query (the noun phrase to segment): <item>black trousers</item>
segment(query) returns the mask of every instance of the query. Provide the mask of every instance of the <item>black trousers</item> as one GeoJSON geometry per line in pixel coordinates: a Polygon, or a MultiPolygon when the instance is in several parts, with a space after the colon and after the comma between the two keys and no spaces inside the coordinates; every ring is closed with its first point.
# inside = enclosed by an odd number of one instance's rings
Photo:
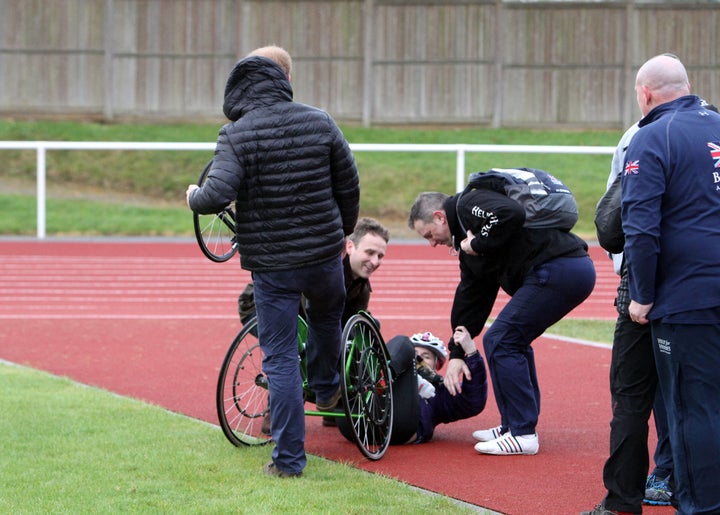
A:
{"type": "Polygon", "coordinates": [[[616,322],[610,369],[610,385],[612,404],[612,415],[610,437],[610,454],[603,468],[603,478],[607,493],[603,503],[608,510],[641,513],[649,464],[648,441],[648,422],[653,408],[658,380],[654,356],[650,324],[642,325],[632,322],[628,316],[620,314],[616,322]]]}

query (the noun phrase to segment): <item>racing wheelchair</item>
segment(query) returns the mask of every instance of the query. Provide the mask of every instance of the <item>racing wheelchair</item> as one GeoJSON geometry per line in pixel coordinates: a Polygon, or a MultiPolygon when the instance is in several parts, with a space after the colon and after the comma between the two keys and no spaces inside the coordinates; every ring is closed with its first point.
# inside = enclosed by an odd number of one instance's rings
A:
{"type": "MultiPolygon", "coordinates": [[[[345,437],[355,443],[364,456],[372,460],[381,459],[390,444],[393,424],[392,374],[388,352],[374,319],[365,312],[360,312],[350,318],[344,328],[342,335],[343,348],[341,381],[342,411],[327,412],[306,410],[305,415],[337,417],[338,428],[345,437]]],[[[271,439],[270,435],[262,432],[263,419],[268,413],[268,384],[261,366],[263,356],[257,336],[257,320],[253,317],[243,328],[231,344],[220,369],[216,399],[218,416],[223,432],[230,442],[237,446],[267,444],[271,439]]],[[[308,387],[305,353],[307,326],[305,320],[298,316],[298,364],[300,368],[306,402],[314,403],[314,394],[308,387]]]]}
{"type": "MultiPolygon", "coordinates": [[[[375,320],[368,313],[360,311],[348,320],[342,332],[341,410],[326,412],[306,410],[305,415],[336,417],[339,430],[346,439],[354,442],[365,457],[374,461],[382,458],[391,442],[393,423],[392,373],[388,351],[375,320]]],[[[219,372],[216,394],[216,405],[219,422],[227,439],[236,446],[266,445],[271,441],[271,436],[263,431],[263,421],[269,413],[267,378],[262,370],[263,355],[258,337],[257,319],[254,317],[246,322],[227,350],[219,372]]],[[[204,255],[213,262],[226,262],[238,251],[235,236],[235,209],[233,203],[216,215],[193,215],[194,233],[204,255]]],[[[305,401],[314,403],[314,393],[309,389],[306,363],[307,321],[299,314],[298,319],[298,363],[301,373],[305,401]]],[[[198,183],[202,187],[211,167],[212,159],[201,173],[198,183]]]]}

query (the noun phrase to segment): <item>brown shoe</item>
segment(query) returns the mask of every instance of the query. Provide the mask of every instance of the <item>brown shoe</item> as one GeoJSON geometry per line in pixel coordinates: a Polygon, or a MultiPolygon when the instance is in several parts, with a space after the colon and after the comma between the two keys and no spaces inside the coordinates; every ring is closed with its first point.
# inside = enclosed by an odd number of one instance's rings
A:
{"type": "Polygon", "coordinates": [[[276,465],[272,461],[265,464],[263,470],[266,475],[281,478],[296,478],[302,476],[302,472],[295,473],[291,473],[285,472],[281,470],[275,466],[276,465]]]}
{"type": "Polygon", "coordinates": [[[261,433],[265,435],[271,435],[271,419],[269,409],[265,415],[264,415],[261,427],[261,433]]]}
{"type": "Polygon", "coordinates": [[[316,402],[316,407],[318,411],[325,412],[333,411],[337,406],[342,396],[342,392],[340,386],[335,393],[326,403],[316,402]]]}

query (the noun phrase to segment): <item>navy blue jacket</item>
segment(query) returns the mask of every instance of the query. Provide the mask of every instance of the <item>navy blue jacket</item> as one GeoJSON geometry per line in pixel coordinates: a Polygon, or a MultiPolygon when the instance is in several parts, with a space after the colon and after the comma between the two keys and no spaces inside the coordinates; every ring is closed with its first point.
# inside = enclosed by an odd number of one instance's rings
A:
{"type": "Polygon", "coordinates": [[[359,178],[354,158],[342,133],[328,113],[314,107],[294,102],[291,84],[280,66],[267,58],[256,56],[243,59],[232,70],[225,89],[224,111],[230,122],[220,130],[212,166],[207,179],[202,188],[193,192],[189,199],[191,210],[203,214],[217,213],[234,200],[237,216],[236,233],[242,268],[252,271],[289,270],[323,262],[342,254],[345,236],[351,234],[357,221],[359,206],[359,178]]]}
{"type": "Polygon", "coordinates": [[[641,304],[655,303],[648,317],[654,320],[672,315],[674,323],[703,323],[697,316],[699,311],[720,307],[720,115],[702,107],[700,97],[688,95],[656,107],[640,121],[640,128],[631,141],[624,160],[622,213],[625,238],[625,255],[628,265],[630,298],[641,304]]]}

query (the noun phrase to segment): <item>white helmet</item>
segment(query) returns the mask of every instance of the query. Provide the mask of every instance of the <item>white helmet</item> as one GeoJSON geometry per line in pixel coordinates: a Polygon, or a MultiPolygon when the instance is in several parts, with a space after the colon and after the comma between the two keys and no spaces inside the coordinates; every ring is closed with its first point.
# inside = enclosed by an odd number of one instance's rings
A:
{"type": "Polygon", "coordinates": [[[436,355],[438,363],[437,364],[437,368],[441,368],[447,359],[448,355],[444,342],[435,336],[430,332],[426,332],[424,333],[417,333],[412,335],[410,339],[414,346],[421,346],[429,349],[436,355]]]}

